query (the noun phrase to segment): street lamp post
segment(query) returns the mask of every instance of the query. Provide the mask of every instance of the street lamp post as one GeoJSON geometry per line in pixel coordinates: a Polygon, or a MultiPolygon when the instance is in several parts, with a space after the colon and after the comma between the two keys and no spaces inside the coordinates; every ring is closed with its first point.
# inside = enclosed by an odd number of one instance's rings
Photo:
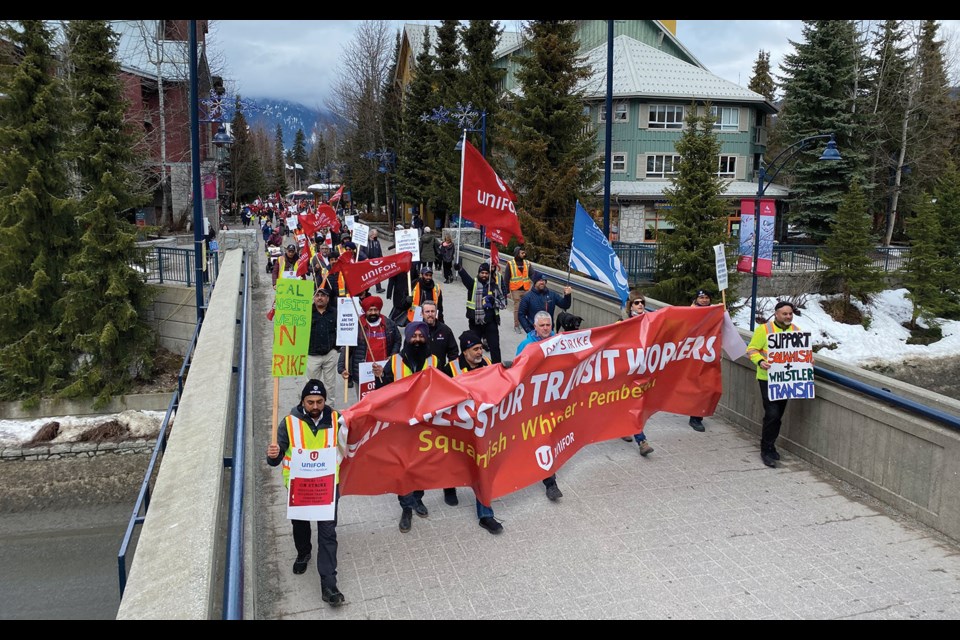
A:
{"type": "MultiPolygon", "coordinates": [[[[481,132],[481,155],[486,158],[486,119],[488,114],[486,110],[476,110],[470,102],[464,104],[457,102],[455,110],[450,110],[443,106],[433,109],[431,113],[425,113],[420,116],[421,121],[425,122],[430,121],[436,124],[445,124],[451,122],[456,122],[458,128],[464,131],[464,136],[468,132],[481,132]]],[[[455,148],[459,153],[463,147],[462,138],[458,138],[455,148]]],[[[481,226],[481,246],[485,245],[484,231],[481,226]]]]}
{"type": "Polygon", "coordinates": [[[841,159],[833,133],[810,136],[799,140],[779,153],[769,165],[765,166],[761,162],[758,174],[758,188],[755,200],[754,215],[754,241],[752,265],[752,283],[750,329],[754,331],[756,320],[758,277],[758,264],[761,226],[760,221],[760,204],[765,191],[774,180],[787,163],[801,151],[807,148],[814,140],[823,139],[829,139],[825,150],[818,160],[834,161],[841,159]]]}
{"type": "Polygon", "coordinates": [[[395,153],[391,150],[382,147],[382,149],[368,151],[362,154],[362,157],[366,159],[374,159],[378,160],[377,172],[384,174],[385,186],[385,205],[388,215],[391,219],[391,226],[394,226],[395,211],[391,206],[389,186],[389,177],[396,159],[395,153]]]}

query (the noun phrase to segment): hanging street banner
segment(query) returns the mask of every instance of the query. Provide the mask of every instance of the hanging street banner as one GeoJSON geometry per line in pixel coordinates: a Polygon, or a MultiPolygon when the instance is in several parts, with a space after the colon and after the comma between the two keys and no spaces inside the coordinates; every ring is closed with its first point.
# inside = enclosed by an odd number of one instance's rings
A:
{"type": "Polygon", "coordinates": [[[770,334],[767,338],[767,360],[770,365],[768,371],[768,399],[772,401],[791,399],[811,399],[815,397],[813,355],[810,332],[799,332],[789,331],[770,334]]]}
{"type": "Polygon", "coordinates": [[[720,305],[708,307],[667,307],[657,312],[600,327],[556,335],[525,349],[508,370],[498,363],[454,379],[431,367],[377,389],[340,414],[349,431],[348,450],[340,469],[341,495],[404,494],[414,490],[469,485],[483,504],[553,475],[583,446],[641,432],[648,417],[660,411],[689,415],[712,415],[721,395],[721,329],[725,313],[720,305]]]}
{"type": "MultiPolygon", "coordinates": [[[[775,201],[771,199],[761,199],[760,204],[760,243],[759,247],[757,275],[767,277],[772,276],[772,263],[775,216],[775,201]]],[[[739,252],[740,256],[737,266],[737,271],[752,273],[753,254],[755,246],[756,221],[754,215],[755,199],[742,199],[741,204],[741,218],[739,252]]]]}
{"type": "Polygon", "coordinates": [[[274,333],[271,372],[273,377],[307,376],[307,358],[311,327],[314,283],[311,279],[277,279],[276,295],[273,313],[274,333]]]}
{"type": "Polygon", "coordinates": [[[420,262],[419,241],[419,234],[417,229],[413,228],[411,229],[397,230],[394,232],[395,240],[395,252],[398,254],[402,252],[410,252],[412,256],[412,261],[416,262],[420,262]]]}
{"type": "Polygon", "coordinates": [[[718,286],[719,291],[724,291],[728,286],[728,273],[725,255],[725,248],[723,244],[713,245],[713,247],[715,254],[715,262],[718,286]]]}

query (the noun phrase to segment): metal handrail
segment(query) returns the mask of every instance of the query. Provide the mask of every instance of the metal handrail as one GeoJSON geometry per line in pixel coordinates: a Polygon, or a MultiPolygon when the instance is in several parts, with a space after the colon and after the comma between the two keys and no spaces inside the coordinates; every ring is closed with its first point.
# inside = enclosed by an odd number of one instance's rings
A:
{"type": "Polygon", "coordinates": [[[157,440],[143,480],[117,556],[118,563],[120,596],[124,594],[127,578],[126,555],[136,526],[143,524],[149,507],[150,495],[150,485],[159,455],[165,449],[169,436],[171,415],[178,409],[183,390],[184,380],[192,359],[198,339],[202,323],[198,321],[177,379],[177,389],[172,396],[158,434],[157,440]]]}
{"type": "MultiPolygon", "coordinates": [[[[886,389],[875,387],[819,366],[814,366],[814,372],[815,376],[835,383],[853,390],[885,401],[899,408],[907,410],[956,429],[960,429],[960,417],[921,404],[917,402],[895,394],[886,389]]],[[[590,293],[598,297],[605,298],[619,305],[620,301],[616,294],[607,288],[592,287],[582,282],[570,282],[571,287],[590,293]]],[[[482,253],[474,245],[462,245],[460,251],[478,255],[487,255],[482,253]]]]}
{"type": "Polygon", "coordinates": [[[240,347],[236,401],[236,414],[234,426],[234,442],[232,459],[224,459],[225,466],[232,467],[231,488],[228,520],[227,551],[225,566],[225,574],[223,618],[229,620],[238,620],[243,618],[243,556],[244,538],[243,534],[246,414],[247,349],[249,322],[249,254],[244,251],[243,264],[243,302],[240,322],[240,347]]]}

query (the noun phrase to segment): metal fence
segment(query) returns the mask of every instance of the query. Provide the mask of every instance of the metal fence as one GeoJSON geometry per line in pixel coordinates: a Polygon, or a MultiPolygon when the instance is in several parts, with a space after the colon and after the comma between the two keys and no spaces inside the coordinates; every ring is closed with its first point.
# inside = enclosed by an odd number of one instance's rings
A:
{"type": "MultiPolygon", "coordinates": [[[[196,267],[194,261],[195,249],[189,248],[154,246],[146,250],[142,267],[147,282],[156,283],[181,283],[191,286],[196,282],[196,267]]],[[[205,273],[205,281],[211,283],[215,282],[219,269],[219,252],[207,252],[207,261],[205,273]]]]}
{"type": "MultiPolygon", "coordinates": [[[[821,271],[827,268],[822,259],[824,247],[820,245],[775,245],[773,252],[773,272],[778,273],[788,273],[800,271],[821,271]]],[[[613,242],[612,245],[627,273],[629,282],[653,281],[656,262],[656,253],[657,245],[652,243],[633,243],[613,242]]],[[[899,271],[905,264],[909,255],[909,249],[904,247],[874,247],[869,254],[874,267],[885,272],[899,271]]],[[[737,253],[739,245],[728,245],[727,254],[737,253]]]]}

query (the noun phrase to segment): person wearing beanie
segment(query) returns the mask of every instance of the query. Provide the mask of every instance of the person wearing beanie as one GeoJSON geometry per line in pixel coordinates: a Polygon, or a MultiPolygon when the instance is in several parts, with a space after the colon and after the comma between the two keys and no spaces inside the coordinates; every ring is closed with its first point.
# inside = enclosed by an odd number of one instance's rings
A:
{"type": "Polygon", "coordinates": [[[545,311],[550,315],[551,321],[554,317],[555,309],[569,310],[572,303],[572,289],[568,284],[564,287],[562,296],[556,292],[548,289],[546,275],[538,272],[533,279],[533,288],[523,296],[520,302],[518,311],[519,321],[524,331],[529,334],[534,328],[534,316],[540,311],[545,311]]]}
{"type": "MultiPolygon", "coordinates": [[[[491,365],[491,361],[483,355],[482,338],[474,332],[467,330],[459,335],[460,355],[441,367],[441,371],[447,375],[454,378],[460,375],[467,374],[486,366],[491,365]]],[[[476,509],[479,525],[492,534],[500,534],[503,530],[502,524],[494,518],[494,511],[490,505],[484,505],[476,498],[476,509]]],[[[454,506],[459,504],[456,487],[444,488],[444,500],[447,505],[454,506]]]]}
{"type": "Polygon", "coordinates": [[[506,307],[506,301],[500,288],[492,283],[490,277],[490,264],[485,262],[479,265],[476,278],[472,278],[462,266],[462,262],[458,261],[455,266],[462,282],[467,291],[466,314],[469,329],[481,337],[490,353],[490,358],[493,363],[501,363],[501,354],[499,330],[500,316],[498,312],[506,307]]]}
{"type": "MultiPolygon", "coordinates": [[[[341,349],[338,359],[337,368],[338,373],[353,386],[359,381],[359,367],[361,362],[380,362],[399,352],[401,344],[401,335],[395,323],[389,318],[382,314],[383,300],[379,296],[370,295],[363,298],[360,303],[363,314],[359,321],[356,345],[350,345],[349,349],[341,349]],[[349,362],[345,359],[349,350],[349,362]]],[[[354,304],[353,299],[347,299],[340,304],[354,304]]]]}
{"type": "MultiPolygon", "coordinates": [[[[345,454],[348,439],[345,425],[340,423],[338,412],[326,405],[327,390],[319,379],[309,379],[302,390],[299,404],[277,425],[276,442],[267,446],[267,464],[273,467],[282,465],[282,476],[288,491],[292,480],[297,480],[299,466],[303,461],[327,458],[335,466],[334,481],[336,489],[333,493],[330,519],[317,521],[317,567],[320,578],[322,600],[332,607],[339,607],[345,603],[345,597],[337,588],[337,504],[339,500],[339,468],[345,454]]],[[[292,568],[294,574],[305,574],[312,552],[311,521],[292,519],[293,540],[298,554],[292,568]]]]}
{"type": "MultiPolygon", "coordinates": [[[[400,352],[391,356],[384,367],[375,363],[372,368],[377,389],[393,382],[413,375],[429,367],[438,367],[438,361],[436,356],[431,355],[427,345],[428,327],[425,322],[415,321],[407,324],[404,330],[404,344],[400,352]]],[[[423,489],[397,496],[401,508],[401,516],[398,527],[403,534],[411,530],[412,523],[413,512],[422,518],[428,517],[429,513],[422,500],[424,493],[423,489]]]]}
{"type": "Polygon", "coordinates": [[[419,239],[419,245],[420,261],[423,266],[430,267],[434,267],[437,262],[437,251],[439,244],[439,240],[435,234],[431,231],[430,227],[424,227],[423,232],[419,239]]]}
{"type": "MultiPolygon", "coordinates": [[[[701,289],[697,293],[690,306],[695,307],[706,307],[712,305],[712,297],[710,293],[705,290],[701,289]]],[[[689,426],[698,432],[704,432],[705,428],[702,416],[691,416],[688,422],[689,426]]]]}
{"type": "Polygon", "coordinates": [[[507,261],[507,273],[503,285],[506,289],[505,294],[513,301],[514,319],[514,332],[519,333],[523,330],[519,320],[519,307],[522,297],[532,289],[531,264],[526,260],[526,250],[521,244],[514,249],[514,259],[507,261]]]}

